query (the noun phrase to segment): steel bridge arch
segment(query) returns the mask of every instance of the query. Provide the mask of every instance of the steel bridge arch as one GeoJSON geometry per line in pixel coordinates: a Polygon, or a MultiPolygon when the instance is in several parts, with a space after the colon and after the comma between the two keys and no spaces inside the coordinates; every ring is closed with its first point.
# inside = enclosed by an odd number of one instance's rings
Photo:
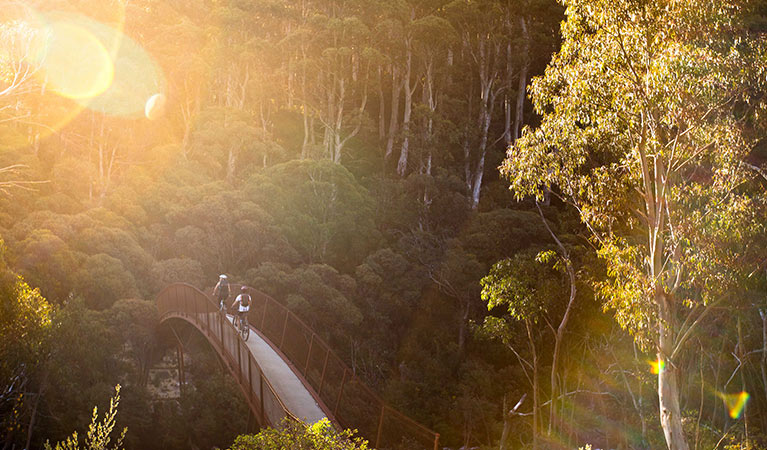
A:
{"type": "MultiPolygon", "coordinates": [[[[315,332],[287,308],[272,298],[252,288],[247,288],[252,300],[248,320],[252,329],[251,338],[255,333],[268,344],[290,368],[329,419],[339,427],[355,429],[376,448],[414,448],[438,450],[439,435],[388,405],[359,379],[315,332]]],[[[178,319],[193,325],[209,342],[222,359],[239,386],[248,405],[259,424],[263,426],[278,426],[286,417],[298,420],[297,415],[288,408],[271,381],[267,377],[250,349],[237,333],[231,322],[221,314],[210,296],[193,286],[185,283],[174,283],[163,289],[157,296],[157,305],[161,324],[178,319]]]]}

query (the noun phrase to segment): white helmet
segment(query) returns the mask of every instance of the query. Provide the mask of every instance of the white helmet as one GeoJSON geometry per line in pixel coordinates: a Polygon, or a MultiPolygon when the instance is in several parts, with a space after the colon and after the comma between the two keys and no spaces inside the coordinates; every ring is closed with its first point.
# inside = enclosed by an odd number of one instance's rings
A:
{"type": "Polygon", "coordinates": [[[222,274],[218,277],[223,280],[227,279],[227,276],[224,274],[222,274]]]}

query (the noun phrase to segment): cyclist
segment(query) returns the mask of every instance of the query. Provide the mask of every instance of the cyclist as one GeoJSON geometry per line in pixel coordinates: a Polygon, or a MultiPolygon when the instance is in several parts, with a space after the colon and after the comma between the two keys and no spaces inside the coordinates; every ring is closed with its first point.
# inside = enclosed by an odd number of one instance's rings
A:
{"type": "Polygon", "coordinates": [[[247,292],[248,289],[245,285],[240,288],[241,293],[236,297],[232,305],[232,309],[234,309],[236,304],[237,309],[235,310],[237,314],[236,318],[239,319],[239,323],[242,328],[240,330],[247,330],[248,325],[247,322],[247,314],[249,310],[251,301],[251,297],[247,292]]]}
{"type": "Polygon", "coordinates": [[[224,302],[230,295],[230,286],[228,281],[228,277],[224,274],[220,274],[218,282],[214,288],[213,293],[217,298],[219,302],[219,310],[223,311],[225,306],[224,302]]]}

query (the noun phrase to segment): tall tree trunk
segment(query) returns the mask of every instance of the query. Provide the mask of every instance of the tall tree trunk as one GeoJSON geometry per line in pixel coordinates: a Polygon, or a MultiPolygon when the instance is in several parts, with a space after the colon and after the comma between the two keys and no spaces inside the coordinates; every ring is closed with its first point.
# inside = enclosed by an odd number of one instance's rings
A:
{"type": "Polygon", "coordinates": [[[767,313],[764,309],[760,308],[759,312],[762,324],[762,352],[760,368],[763,388],[765,396],[765,399],[767,399],[767,313]]]}
{"type": "Polygon", "coordinates": [[[225,178],[227,182],[231,184],[233,181],[236,168],[236,161],[237,157],[236,152],[234,146],[229,147],[226,170],[226,174],[225,178]]]}
{"type": "MultiPolygon", "coordinates": [[[[510,39],[506,46],[506,67],[505,82],[507,91],[504,94],[503,107],[504,105],[504,128],[503,139],[505,145],[509,145],[512,141],[512,103],[509,91],[512,85],[513,80],[512,47],[512,43],[510,39]]],[[[513,36],[511,17],[511,13],[510,9],[507,9],[504,23],[506,30],[508,36],[513,36]]]]}
{"type": "Polygon", "coordinates": [[[383,87],[382,66],[379,66],[377,73],[378,86],[379,104],[378,124],[379,138],[381,142],[386,138],[385,117],[385,97],[383,87]]]}
{"type": "Polygon", "coordinates": [[[307,79],[306,68],[306,54],[304,45],[302,41],[301,48],[302,52],[301,77],[301,82],[302,110],[304,134],[301,151],[301,159],[305,159],[308,154],[308,148],[310,140],[310,133],[312,133],[309,128],[310,126],[307,100],[306,77],[307,79]]]}
{"type": "Polygon", "coordinates": [[[539,429],[540,429],[539,399],[538,390],[539,392],[538,379],[539,363],[537,351],[532,333],[532,328],[529,318],[525,322],[526,329],[528,337],[528,341],[531,352],[533,364],[532,390],[533,398],[533,424],[532,428],[533,436],[533,450],[537,450],[538,448],[539,429]]]}
{"type": "Polygon", "coordinates": [[[413,53],[412,48],[412,37],[406,38],[406,67],[404,79],[405,93],[405,100],[403,122],[402,130],[403,132],[403,138],[400,155],[397,166],[397,172],[402,178],[406,174],[409,152],[409,139],[410,121],[412,110],[412,98],[418,82],[414,82],[411,86],[413,53]]]}
{"type": "Polygon", "coordinates": [[[519,20],[522,33],[522,65],[520,71],[518,88],[517,92],[516,107],[513,130],[513,135],[514,141],[520,137],[523,124],[524,102],[526,95],[527,74],[529,67],[529,35],[526,23],[524,17],[520,17],[519,20]]]}
{"type": "Polygon", "coordinates": [[[308,154],[308,150],[310,139],[309,120],[306,102],[303,100],[303,122],[304,134],[301,151],[301,159],[306,159],[308,154]]]}
{"type": "Polygon", "coordinates": [[[555,333],[555,339],[550,377],[551,399],[549,415],[548,434],[552,435],[552,427],[555,420],[556,403],[559,396],[559,389],[557,385],[558,368],[561,346],[564,340],[564,333],[572,311],[577,292],[575,272],[573,268],[569,253],[548,224],[539,205],[536,203],[541,219],[545,227],[556,243],[561,253],[561,258],[564,260],[568,277],[570,288],[570,293],[568,302],[565,311],[558,327],[555,333]]]}
{"type": "Polygon", "coordinates": [[[670,450],[688,450],[688,445],[683,430],[681,412],[679,401],[679,391],[677,381],[677,370],[672,361],[668,361],[668,357],[672,354],[674,349],[673,325],[673,316],[669,299],[661,289],[657,289],[654,295],[658,310],[659,330],[658,363],[663,362],[663,367],[659,366],[658,381],[658,391],[660,419],[667,445],[670,450]]]}
{"type": "MultiPolygon", "coordinates": [[[[738,339],[738,356],[739,364],[741,364],[740,372],[741,382],[741,388],[742,392],[746,392],[745,371],[745,360],[748,353],[745,348],[745,343],[743,339],[741,321],[741,316],[738,315],[737,325],[738,339]]],[[[747,403],[742,410],[743,419],[745,444],[744,448],[750,448],[749,442],[748,411],[747,403]]]]}
{"type": "Polygon", "coordinates": [[[432,167],[433,147],[432,149],[434,116],[437,106],[437,101],[435,93],[435,86],[433,64],[433,55],[429,57],[426,64],[423,91],[423,102],[428,106],[430,113],[429,117],[425,120],[424,135],[424,143],[427,154],[425,166],[425,173],[431,176],[432,167]]]}
{"type": "Polygon", "coordinates": [[[495,98],[498,92],[493,89],[497,73],[496,70],[496,65],[500,48],[495,45],[495,54],[496,58],[492,58],[491,53],[491,43],[482,38],[479,45],[479,68],[481,95],[480,108],[478,122],[480,137],[478,152],[479,158],[472,175],[471,184],[471,206],[475,211],[478,207],[483,177],[488,143],[488,137],[489,129],[495,105],[495,98]]]}
{"type": "Polygon", "coordinates": [[[508,439],[510,433],[511,425],[511,417],[508,410],[507,396],[504,395],[502,406],[503,427],[501,436],[499,444],[499,450],[506,450],[506,443],[508,439]]]}
{"type": "Polygon", "coordinates": [[[399,68],[392,62],[392,81],[391,106],[389,128],[388,136],[385,155],[385,159],[388,160],[391,156],[393,152],[394,141],[397,133],[398,133],[400,93],[404,81],[400,79],[399,68]]]}

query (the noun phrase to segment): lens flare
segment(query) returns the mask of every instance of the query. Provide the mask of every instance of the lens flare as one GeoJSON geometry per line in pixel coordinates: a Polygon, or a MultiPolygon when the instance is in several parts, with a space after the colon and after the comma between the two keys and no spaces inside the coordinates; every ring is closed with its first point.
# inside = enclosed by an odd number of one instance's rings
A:
{"type": "Polygon", "coordinates": [[[165,80],[161,70],[151,57],[141,46],[117,29],[79,14],[65,13],[50,13],[46,15],[52,24],[48,33],[53,36],[41,59],[43,77],[55,86],[53,90],[62,96],[76,101],[82,106],[108,115],[137,118],[144,115],[146,100],[154,94],[165,90],[165,80]]]}
{"type": "Polygon", "coordinates": [[[100,40],[87,30],[70,23],[57,21],[50,24],[45,30],[47,38],[39,56],[41,63],[41,76],[50,89],[63,97],[75,100],[91,99],[105,92],[111,85],[114,78],[114,67],[108,51],[100,40]]]}
{"type": "Polygon", "coordinates": [[[13,105],[0,110],[0,132],[4,137],[0,147],[12,149],[33,145],[64,128],[86,108],[111,116],[130,118],[144,118],[147,99],[158,93],[166,95],[166,80],[160,67],[143,47],[124,34],[127,1],[120,0],[99,8],[78,13],[72,5],[61,4],[62,10],[56,10],[54,5],[37,2],[34,8],[23,0],[0,0],[0,93],[5,104],[13,105]],[[17,127],[19,119],[26,128],[17,127]]]}
{"type": "Polygon", "coordinates": [[[145,107],[145,116],[150,120],[154,120],[160,117],[164,112],[166,101],[166,97],[162,94],[157,93],[151,96],[147,101],[145,107]]]}
{"type": "Polygon", "coordinates": [[[723,400],[728,411],[729,416],[733,419],[738,419],[742,414],[750,397],[750,395],[745,391],[734,394],[729,394],[717,392],[717,395],[723,400]]]}
{"type": "Polygon", "coordinates": [[[651,367],[650,369],[652,374],[657,375],[661,373],[664,369],[665,367],[665,363],[662,359],[658,358],[657,360],[653,361],[648,361],[648,363],[651,367]]]}

